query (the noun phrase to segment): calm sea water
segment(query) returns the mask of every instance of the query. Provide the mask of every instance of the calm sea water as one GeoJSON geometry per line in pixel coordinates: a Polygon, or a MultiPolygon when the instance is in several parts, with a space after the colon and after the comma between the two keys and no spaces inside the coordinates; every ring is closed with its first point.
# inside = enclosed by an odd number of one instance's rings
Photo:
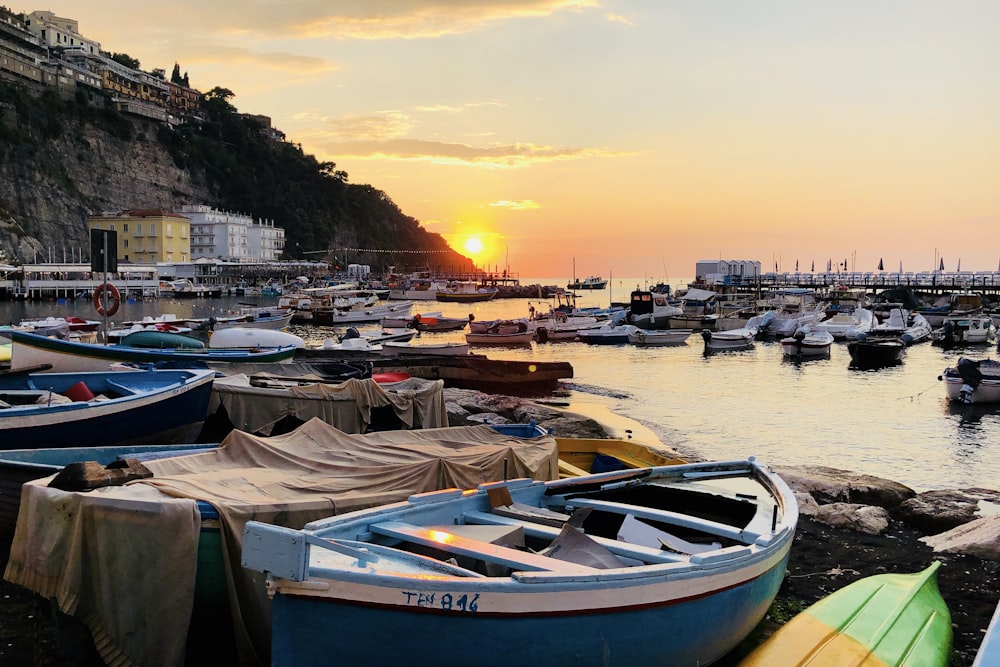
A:
{"type": "MultiPolygon", "coordinates": [[[[619,432],[632,427],[637,437],[652,436],[688,455],[712,459],[743,458],[750,455],[774,464],[817,464],[890,478],[920,491],[933,489],[1000,486],[1000,408],[958,405],[947,401],[938,375],[961,356],[997,358],[995,346],[948,352],[926,343],[908,349],[903,365],[876,371],[850,370],[846,344],[836,344],[829,358],[797,362],[783,359],[778,343],[758,342],[754,350],[703,356],[703,340],[696,335],[679,347],[594,346],[575,342],[534,345],[529,349],[481,348],[489,357],[572,362],[575,376],[560,399],[579,411],[601,417],[619,432]]],[[[207,317],[237,307],[240,302],[268,305],[277,302],[273,297],[235,297],[224,299],[189,301],[162,300],[123,304],[115,322],[168,312],[181,316],[207,317]]],[[[451,316],[474,314],[477,319],[527,316],[530,299],[506,299],[474,304],[417,302],[413,313],[439,311],[451,316]]],[[[62,303],[0,303],[0,322],[18,322],[21,318],[71,314],[97,319],[88,299],[62,303]]],[[[607,306],[611,300],[626,301],[630,290],[643,281],[615,279],[608,290],[580,294],[578,305],[607,306]]],[[[298,327],[293,331],[317,345],[343,328],[298,327]]],[[[422,335],[429,340],[464,340],[463,332],[422,335]]],[[[521,280],[523,284],[565,285],[566,279],[521,280]]]]}

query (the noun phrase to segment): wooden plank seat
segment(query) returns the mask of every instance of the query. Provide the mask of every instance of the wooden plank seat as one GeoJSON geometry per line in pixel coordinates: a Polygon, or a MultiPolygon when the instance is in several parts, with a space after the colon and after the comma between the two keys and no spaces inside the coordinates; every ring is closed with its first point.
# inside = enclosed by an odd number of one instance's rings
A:
{"type": "Polygon", "coordinates": [[[753,544],[761,535],[725,524],[665,510],[654,509],[610,501],[577,497],[567,500],[567,504],[576,507],[587,507],[600,511],[623,515],[631,514],[636,518],[689,528],[711,535],[727,538],[747,544],[753,544]]]}
{"type": "MultiPolygon", "coordinates": [[[[657,549],[597,536],[588,536],[616,555],[649,563],[660,563],[683,562],[687,561],[684,556],[657,549]]],[[[535,523],[525,520],[506,517],[484,512],[474,511],[463,512],[463,517],[466,522],[476,524],[521,526],[527,536],[542,539],[553,540],[559,535],[560,529],[546,525],[535,523]]]]}
{"type": "Polygon", "coordinates": [[[370,525],[369,529],[372,533],[401,540],[455,554],[502,565],[516,570],[572,572],[594,572],[596,569],[577,564],[456,535],[437,528],[427,528],[399,521],[389,521],[370,525]]]}

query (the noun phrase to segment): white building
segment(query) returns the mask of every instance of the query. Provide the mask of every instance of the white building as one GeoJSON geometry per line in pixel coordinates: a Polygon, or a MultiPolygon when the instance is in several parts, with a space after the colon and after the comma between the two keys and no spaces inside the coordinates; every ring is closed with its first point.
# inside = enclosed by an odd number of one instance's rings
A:
{"type": "Polygon", "coordinates": [[[78,48],[91,55],[99,55],[101,51],[101,46],[99,42],[82,36],[79,32],[79,24],[76,20],[56,16],[52,11],[34,11],[25,18],[25,27],[39,37],[42,43],[50,48],[78,48]]]}
{"type": "Polygon", "coordinates": [[[206,205],[183,205],[180,210],[191,220],[191,257],[217,258],[229,261],[244,262],[276,260],[284,250],[284,229],[275,226],[273,221],[255,220],[246,214],[220,211],[206,205]]]}
{"type": "Polygon", "coordinates": [[[751,260],[721,260],[703,260],[696,262],[696,280],[700,280],[710,284],[733,284],[750,281],[755,281],[761,277],[761,262],[751,260]]]}

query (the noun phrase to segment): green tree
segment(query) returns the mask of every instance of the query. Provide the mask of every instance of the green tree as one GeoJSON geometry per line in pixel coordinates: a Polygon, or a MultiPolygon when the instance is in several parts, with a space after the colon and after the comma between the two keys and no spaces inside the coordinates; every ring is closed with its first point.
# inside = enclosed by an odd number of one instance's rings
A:
{"type": "Polygon", "coordinates": [[[118,63],[135,70],[140,70],[140,61],[124,53],[112,53],[111,59],[118,63]]]}

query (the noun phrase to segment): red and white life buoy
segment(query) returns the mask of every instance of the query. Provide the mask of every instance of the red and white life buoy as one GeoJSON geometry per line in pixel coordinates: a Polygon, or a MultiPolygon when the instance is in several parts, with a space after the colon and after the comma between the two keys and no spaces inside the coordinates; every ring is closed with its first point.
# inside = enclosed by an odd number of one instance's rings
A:
{"type": "Polygon", "coordinates": [[[109,283],[96,286],[92,299],[94,307],[99,315],[103,315],[112,316],[117,313],[121,304],[121,297],[119,292],[114,285],[109,283]],[[106,287],[108,292],[107,297],[111,301],[105,313],[103,294],[106,287]]]}

